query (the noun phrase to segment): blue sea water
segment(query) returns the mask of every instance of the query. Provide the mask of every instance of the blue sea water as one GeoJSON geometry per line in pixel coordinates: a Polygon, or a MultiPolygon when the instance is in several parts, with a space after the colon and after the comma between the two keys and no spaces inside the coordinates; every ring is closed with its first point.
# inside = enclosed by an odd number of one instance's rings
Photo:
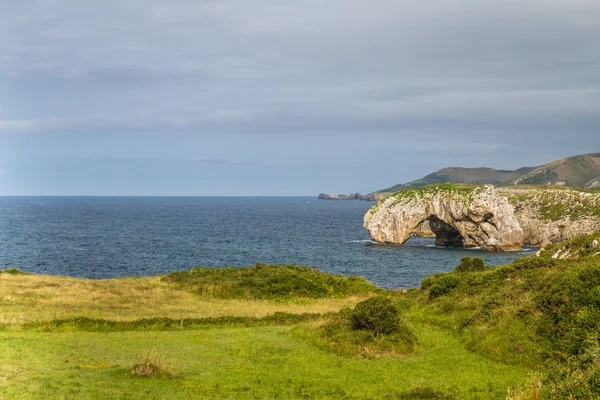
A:
{"type": "Polygon", "coordinates": [[[363,276],[375,284],[389,288],[417,286],[424,277],[436,272],[452,270],[464,255],[483,257],[488,264],[495,265],[506,263],[532,250],[516,253],[490,253],[474,250],[435,248],[433,239],[414,238],[402,246],[391,246],[372,243],[362,224],[363,216],[373,203],[358,201],[327,201],[306,197],[0,197],[0,268],[16,267],[29,272],[93,278],[155,275],[202,266],[218,267],[235,266],[250,266],[257,262],[308,265],[328,272],[363,276]]]}

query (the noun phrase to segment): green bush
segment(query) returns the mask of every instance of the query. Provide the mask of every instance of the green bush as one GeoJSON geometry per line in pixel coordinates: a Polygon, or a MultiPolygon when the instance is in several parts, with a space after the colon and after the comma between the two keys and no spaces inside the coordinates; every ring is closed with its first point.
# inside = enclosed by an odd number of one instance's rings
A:
{"type": "Polygon", "coordinates": [[[413,329],[402,319],[400,310],[389,297],[382,296],[375,296],[356,305],[354,309],[344,309],[335,314],[328,316],[323,324],[316,326],[304,325],[297,328],[293,331],[323,349],[344,357],[394,357],[409,354],[414,352],[417,339],[413,329]]]}
{"type": "Polygon", "coordinates": [[[427,289],[435,283],[438,278],[445,275],[445,273],[437,273],[435,274],[427,277],[422,280],[421,284],[421,288],[423,289],[427,289]]]}
{"type": "Polygon", "coordinates": [[[547,258],[534,256],[527,257],[523,257],[516,260],[511,264],[516,270],[534,269],[541,268],[548,268],[552,267],[556,264],[556,260],[551,258],[547,258]]]}
{"type": "Polygon", "coordinates": [[[448,293],[458,286],[461,282],[460,278],[456,276],[449,274],[440,276],[434,280],[432,285],[429,288],[429,294],[430,300],[444,294],[448,293]]]}
{"type": "Polygon", "coordinates": [[[376,338],[381,334],[392,334],[400,331],[401,327],[401,323],[399,311],[395,306],[390,298],[383,296],[375,296],[357,304],[351,315],[352,327],[354,329],[371,331],[376,338]]]}
{"type": "Polygon", "coordinates": [[[351,295],[381,292],[382,290],[361,277],[355,276],[347,277],[325,273],[313,268],[294,265],[275,265],[259,263],[250,268],[245,267],[237,268],[208,268],[202,267],[186,271],[172,273],[164,277],[166,281],[178,284],[182,287],[203,295],[221,298],[241,298],[274,299],[340,297],[351,295]]]}
{"type": "Polygon", "coordinates": [[[537,297],[538,309],[544,313],[539,329],[539,333],[551,341],[554,347],[567,354],[578,355],[585,351],[589,344],[600,337],[600,264],[590,263],[571,269],[551,280],[537,297]]]}
{"type": "Polygon", "coordinates": [[[0,270],[0,274],[21,275],[29,275],[29,273],[27,273],[16,268],[9,268],[7,269],[2,269],[0,270]]]}
{"type": "Polygon", "coordinates": [[[466,256],[461,259],[461,263],[455,267],[454,272],[477,272],[485,270],[486,268],[485,264],[483,259],[478,257],[472,259],[471,257],[466,256]]]}

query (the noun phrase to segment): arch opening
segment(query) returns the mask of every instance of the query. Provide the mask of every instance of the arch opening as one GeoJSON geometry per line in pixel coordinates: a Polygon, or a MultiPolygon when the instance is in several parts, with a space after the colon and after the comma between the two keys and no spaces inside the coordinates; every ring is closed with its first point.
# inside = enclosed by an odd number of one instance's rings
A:
{"type": "Polygon", "coordinates": [[[464,238],[457,229],[445,222],[440,219],[434,215],[432,215],[427,218],[431,229],[435,235],[436,239],[436,246],[453,247],[464,247],[464,238]]]}

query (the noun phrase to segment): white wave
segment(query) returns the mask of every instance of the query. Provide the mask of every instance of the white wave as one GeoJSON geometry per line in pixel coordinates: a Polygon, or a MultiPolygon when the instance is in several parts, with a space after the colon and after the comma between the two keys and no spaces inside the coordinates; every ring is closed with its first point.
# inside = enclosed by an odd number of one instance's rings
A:
{"type": "Polygon", "coordinates": [[[362,240],[350,240],[345,242],[348,243],[362,243],[369,242],[376,243],[374,242],[370,239],[364,239],[362,240]]]}

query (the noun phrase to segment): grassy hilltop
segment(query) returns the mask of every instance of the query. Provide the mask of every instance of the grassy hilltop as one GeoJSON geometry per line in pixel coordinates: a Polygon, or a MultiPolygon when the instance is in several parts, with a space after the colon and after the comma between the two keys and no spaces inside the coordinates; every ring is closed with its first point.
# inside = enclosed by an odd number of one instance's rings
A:
{"type": "Polygon", "coordinates": [[[491,184],[498,186],[523,185],[562,185],[583,188],[589,188],[600,187],[600,153],[594,153],[559,159],[538,167],[526,167],[515,170],[498,170],[491,168],[470,168],[454,167],[444,168],[417,180],[376,191],[368,195],[380,198],[405,189],[412,189],[439,183],[458,183],[478,185],[491,184]]]}
{"type": "Polygon", "coordinates": [[[598,398],[600,394],[600,251],[596,235],[549,247],[538,255],[517,260],[511,264],[493,268],[485,266],[481,260],[465,258],[454,272],[427,277],[419,288],[395,291],[383,290],[358,277],[348,278],[328,274],[306,267],[256,264],[253,268],[197,269],[158,277],[92,280],[25,274],[13,269],[0,272],[0,397],[5,399],[70,398],[210,398],[479,399],[598,398]]]}

